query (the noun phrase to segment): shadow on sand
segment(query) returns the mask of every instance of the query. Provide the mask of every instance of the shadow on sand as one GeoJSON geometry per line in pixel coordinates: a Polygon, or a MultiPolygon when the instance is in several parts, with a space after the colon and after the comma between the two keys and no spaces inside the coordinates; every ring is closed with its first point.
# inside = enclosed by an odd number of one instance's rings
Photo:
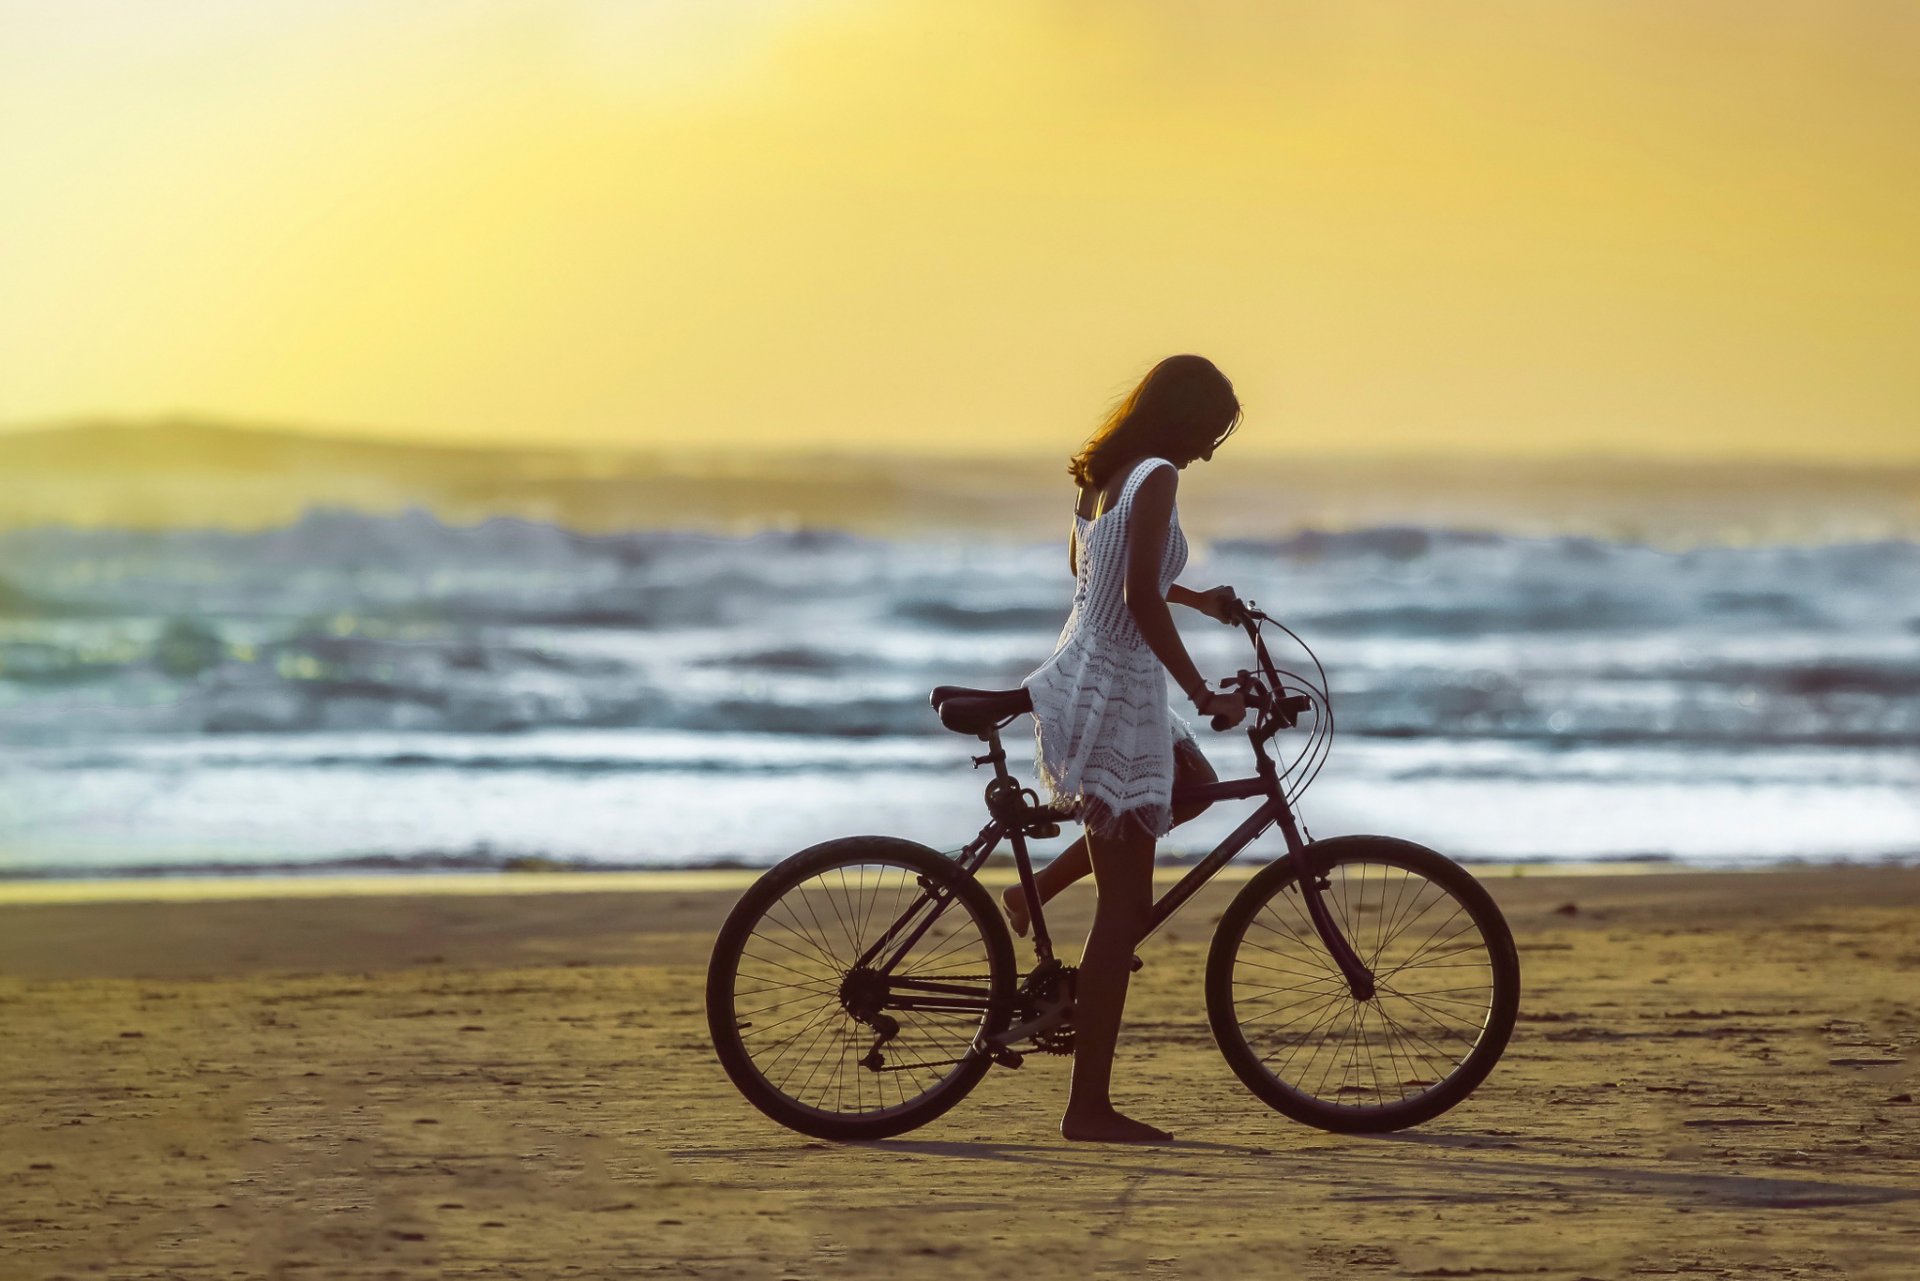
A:
{"type": "MultiPolygon", "coordinates": [[[[1354,1137],[1354,1147],[1336,1159],[1396,1182],[1377,1191],[1335,1191],[1329,1199],[1356,1201],[1471,1201],[1486,1194],[1485,1182],[1517,1178],[1547,1180],[1619,1196],[1641,1196],[1668,1202],[1687,1198],[1709,1204],[1786,1209],[1882,1204],[1920,1199],[1920,1187],[1720,1173],[1695,1168],[1653,1169],[1627,1163],[1582,1162],[1544,1154],[1537,1160],[1509,1154],[1515,1149],[1524,1154],[1527,1145],[1504,1141],[1509,1155],[1479,1155],[1489,1136],[1473,1134],[1402,1134],[1354,1137]],[[1413,1148],[1443,1148],[1456,1154],[1443,1163],[1420,1164],[1413,1148]]],[[[996,1162],[1061,1169],[1113,1170],[1122,1156],[1128,1173],[1232,1178],[1239,1163],[1289,1158],[1266,1147],[1187,1140],[1157,1145],[1083,1145],[894,1139],[840,1144],[812,1143],[751,1148],[682,1150],[674,1156],[693,1160],[771,1157],[812,1149],[996,1162]]],[[[1326,1152],[1310,1153],[1317,1165],[1328,1162],[1326,1152]]]]}

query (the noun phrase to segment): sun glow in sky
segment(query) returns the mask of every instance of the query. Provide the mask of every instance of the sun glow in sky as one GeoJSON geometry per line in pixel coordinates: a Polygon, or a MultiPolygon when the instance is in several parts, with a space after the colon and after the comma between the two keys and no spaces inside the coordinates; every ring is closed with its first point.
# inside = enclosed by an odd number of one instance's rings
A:
{"type": "Polygon", "coordinates": [[[1629,0],[1325,0],[324,0],[0,0],[0,423],[179,412],[397,436],[501,443],[1062,450],[1158,355],[1208,353],[1237,381],[1250,412],[1237,449],[1588,451],[1866,458],[1920,457],[1920,6],[1892,3],[1629,0]]]}

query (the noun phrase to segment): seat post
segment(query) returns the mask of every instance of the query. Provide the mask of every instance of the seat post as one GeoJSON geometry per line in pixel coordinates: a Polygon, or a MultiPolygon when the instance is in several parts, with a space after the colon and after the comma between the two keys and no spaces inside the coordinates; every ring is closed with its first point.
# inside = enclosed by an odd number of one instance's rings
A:
{"type": "Polygon", "coordinates": [[[995,770],[996,779],[1010,779],[1011,775],[1006,766],[1006,757],[997,726],[989,729],[979,735],[980,739],[990,748],[986,754],[972,759],[975,766],[992,764],[995,770]]]}

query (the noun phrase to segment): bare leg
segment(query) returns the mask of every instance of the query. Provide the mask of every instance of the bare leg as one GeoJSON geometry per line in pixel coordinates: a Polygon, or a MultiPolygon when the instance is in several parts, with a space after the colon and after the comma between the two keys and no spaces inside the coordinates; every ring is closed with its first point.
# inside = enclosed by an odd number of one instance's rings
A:
{"type": "MultiPolygon", "coordinates": [[[[1092,872],[1087,837],[1083,835],[1045,867],[1034,873],[1041,904],[1049,902],[1064,889],[1092,872]]],[[[1176,742],[1174,753],[1174,784],[1176,788],[1197,783],[1216,781],[1218,776],[1195,743],[1183,739],[1176,742]]],[[[1015,935],[1026,937],[1030,924],[1030,910],[1022,887],[1017,883],[1003,893],[1003,906],[1015,935]]],[[[1171,823],[1176,826],[1189,820],[1208,808],[1207,804],[1189,804],[1174,807],[1171,823]]]]}
{"type": "MultiPolygon", "coordinates": [[[[1034,879],[1041,903],[1049,902],[1062,890],[1088,875],[1092,869],[1088,848],[1088,839],[1084,834],[1047,865],[1036,871],[1034,879]]],[[[1017,882],[1003,893],[1003,905],[1014,933],[1024,938],[1029,929],[1030,915],[1023,887],[1017,882]]]]}
{"type": "Polygon", "coordinates": [[[1097,908],[1079,968],[1074,1008],[1075,1048],[1070,1096],[1061,1126],[1063,1136],[1072,1140],[1115,1142],[1166,1142],[1171,1137],[1163,1131],[1121,1115],[1110,1100],[1112,1066],[1135,950],[1145,930],[1151,909],[1154,837],[1137,826],[1092,843],[1091,854],[1098,891],[1097,908]]]}

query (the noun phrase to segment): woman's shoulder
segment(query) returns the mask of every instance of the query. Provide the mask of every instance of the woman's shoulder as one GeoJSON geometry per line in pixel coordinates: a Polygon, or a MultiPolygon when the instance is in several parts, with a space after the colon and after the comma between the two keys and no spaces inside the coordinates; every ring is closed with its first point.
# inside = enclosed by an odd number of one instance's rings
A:
{"type": "Polygon", "coordinates": [[[1136,491],[1150,483],[1162,488],[1177,486],[1179,469],[1171,460],[1158,456],[1148,456],[1133,465],[1125,488],[1136,491]]]}
{"type": "Polygon", "coordinates": [[[1110,473],[1104,483],[1097,486],[1081,485],[1077,487],[1074,514],[1078,520],[1092,522],[1109,510],[1115,508],[1137,491],[1149,476],[1165,471],[1177,478],[1178,469],[1170,460],[1159,456],[1144,456],[1128,463],[1116,473],[1110,473]]]}

